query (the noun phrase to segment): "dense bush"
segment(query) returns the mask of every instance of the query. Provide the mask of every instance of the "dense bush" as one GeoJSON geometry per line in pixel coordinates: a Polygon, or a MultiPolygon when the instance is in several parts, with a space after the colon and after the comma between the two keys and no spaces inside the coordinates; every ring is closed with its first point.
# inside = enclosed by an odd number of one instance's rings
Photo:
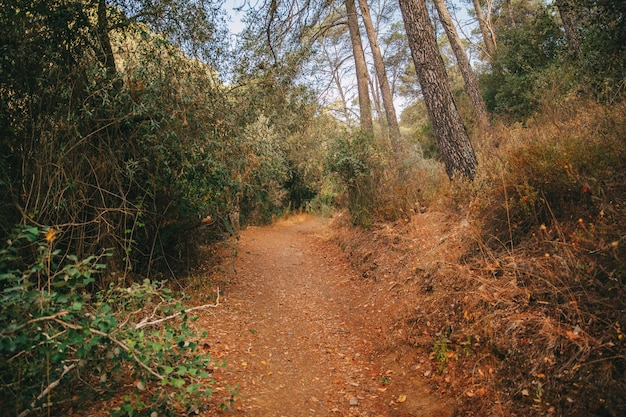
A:
{"type": "Polygon", "coordinates": [[[577,0],[571,3],[575,4],[574,12],[580,24],[579,34],[583,38],[580,53],[573,56],[577,74],[581,79],[581,88],[592,93],[596,97],[605,102],[611,102],[620,101],[626,88],[626,3],[618,1],[604,0],[577,0]]]}
{"type": "Polygon", "coordinates": [[[67,8],[63,2],[43,6],[35,0],[11,3],[0,24],[13,30],[1,31],[3,52],[14,59],[0,59],[1,125],[6,133],[0,140],[3,149],[0,160],[0,236],[6,237],[15,223],[55,225],[59,232],[57,248],[82,258],[107,248],[115,254],[108,259],[108,272],[131,271],[148,275],[189,265],[200,235],[211,240],[238,227],[239,222],[265,221],[288,207],[289,195],[286,185],[303,174],[290,164],[284,138],[297,133],[310,117],[308,91],[295,89],[291,83],[277,81],[275,73],[251,79],[246,87],[235,89],[223,84],[214,67],[190,57],[162,34],[157,36],[148,25],[125,18],[119,9],[108,8],[108,24],[93,20],[97,4],[78,2],[67,8]],[[107,26],[111,55],[97,47],[106,41],[98,37],[103,25],[107,26]],[[188,233],[210,223],[206,233],[188,233]],[[18,27],[28,27],[25,37],[18,27]]]}
{"type": "Polygon", "coordinates": [[[490,64],[492,69],[487,73],[483,74],[480,80],[485,100],[489,110],[494,113],[516,120],[524,120],[534,112],[539,104],[538,81],[542,78],[542,74],[555,64],[559,56],[560,52],[564,50],[564,37],[552,13],[546,8],[540,8],[530,19],[526,24],[505,28],[498,34],[499,40],[498,48],[490,64]]]}
{"type": "Polygon", "coordinates": [[[101,263],[104,255],[81,259],[73,255],[65,256],[56,247],[58,232],[52,228],[21,227],[0,250],[0,384],[2,393],[0,404],[8,415],[24,416],[42,410],[58,408],[58,403],[66,403],[73,395],[75,401],[85,401],[90,390],[85,389],[89,385],[98,392],[105,393],[130,375],[135,379],[134,390],[116,410],[112,410],[113,415],[136,415],[141,411],[173,412],[182,408],[192,411],[201,406],[200,399],[211,394],[208,367],[214,364],[209,356],[199,351],[198,344],[202,336],[191,329],[186,311],[170,291],[158,284],[147,281],[127,287],[111,286],[94,294],[88,291],[105,266],[101,263]],[[34,255],[34,263],[23,266],[34,255]]]}
{"type": "Polygon", "coordinates": [[[373,145],[371,137],[361,132],[350,135],[345,133],[334,140],[330,145],[325,163],[327,171],[335,173],[340,181],[345,186],[347,201],[347,206],[350,212],[353,224],[368,228],[372,224],[377,201],[376,195],[377,191],[377,172],[379,172],[379,161],[377,161],[377,153],[373,145]]]}

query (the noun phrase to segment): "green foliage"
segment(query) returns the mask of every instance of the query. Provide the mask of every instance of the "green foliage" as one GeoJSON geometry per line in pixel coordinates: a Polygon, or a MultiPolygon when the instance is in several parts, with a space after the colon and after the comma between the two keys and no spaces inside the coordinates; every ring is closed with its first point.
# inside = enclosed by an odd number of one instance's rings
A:
{"type": "Polygon", "coordinates": [[[499,42],[496,53],[491,62],[491,71],[480,78],[484,97],[489,110],[493,112],[514,120],[524,120],[536,110],[539,103],[538,96],[538,79],[555,64],[564,45],[564,37],[552,14],[548,8],[540,7],[525,24],[504,28],[498,35],[499,42]]]}
{"type": "Polygon", "coordinates": [[[438,369],[439,373],[443,372],[445,369],[451,353],[452,352],[449,347],[450,340],[446,336],[442,334],[435,341],[433,347],[434,358],[438,365],[438,369]]]}
{"type": "MultiPolygon", "coordinates": [[[[295,145],[286,146],[284,138],[296,135],[311,117],[309,90],[293,86],[290,75],[271,72],[244,81],[250,83],[236,90],[223,85],[214,67],[188,57],[201,42],[207,43],[207,54],[222,41],[212,37],[219,32],[219,11],[207,15],[211,3],[169,4],[167,17],[156,14],[149,4],[141,3],[137,22],[128,15],[139,11],[122,1],[118,7],[108,6],[106,19],[96,18],[98,2],[42,2],[33,0],[9,2],[0,19],[1,46],[4,58],[0,58],[0,125],[5,133],[0,140],[0,236],[8,236],[11,227],[25,218],[39,224],[61,225],[57,248],[82,258],[107,248],[117,255],[108,259],[109,272],[128,271],[149,275],[158,269],[188,266],[201,236],[213,240],[237,227],[239,213],[243,221],[265,221],[285,209],[290,185],[306,191],[310,178],[292,163],[295,145]],[[188,233],[202,225],[200,220],[210,215],[216,223],[204,233],[188,233]],[[194,27],[181,39],[170,24],[175,16],[181,27],[194,27]],[[100,39],[105,28],[110,40],[100,39]],[[114,51],[107,56],[106,44],[114,51]]],[[[309,198],[313,191],[299,198],[309,198]]]]}
{"type": "Polygon", "coordinates": [[[56,236],[54,228],[45,232],[33,227],[20,227],[0,251],[0,357],[0,382],[3,394],[1,401],[6,412],[12,415],[45,409],[67,400],[70,395],[82,392],[81,386],[88,384],[106,389],[131,373],[136,382],[134,391],[120,409],[112,411],[114,416],[133,415],[150,410],[165,411],[180,407],[192,410],[200,406],[202,398],[211,394],[209,376],[206,368],[214,363],[209,356],[198,351],[199,334],[193,331],[181,304],[168,289],[147,280],[127,288],[112,286],[92,296],[88,289],[105,266],[101,261],[106,254],[79,259],[76,255],[63,257],[55,246],[56,236]],[[36,252],[35,263],[24,266],[25,254],[36,252]]]}
{"type": "Polygon", "coordinates": [[[602,101],[607,102],[614,102],[622,99],[622,95],[626,89],[626,5],[623,1],[597,0],[573,0],[574,9],[578,22],[581,26],[579,35],[583,38],[580,54],[572,56],[577,75],[581,78],[581,89],[589,91],[602,101]]]}
{"type": "Polygon", "coordinates": [[[440,160],[441,156],[439,148],[437,144],[433,126],[430,120],[423,100],[417,100],[403,110],[401,117],[401,126],[411,129],[411,138],[418,143],[422,152],[424,158],[431,159],[440,160]]]}
{"type": "Polygon", "coordinates": [[[350,212],[353,224],[367,228],[371,225],[376,204],[376,191],[377,153],[372,143],[372,138],[360,131],[351,136],[345,134],[336,138],[330,145],[325,163],[327,171],[335,173],[346,189],[348,201],[347,205],[350,212]]]}

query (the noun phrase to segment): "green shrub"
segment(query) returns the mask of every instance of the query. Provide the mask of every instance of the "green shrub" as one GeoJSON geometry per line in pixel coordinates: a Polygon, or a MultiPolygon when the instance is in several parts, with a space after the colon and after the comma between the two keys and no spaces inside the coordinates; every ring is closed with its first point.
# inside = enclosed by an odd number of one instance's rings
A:
{"type": "Polygon", "coordinates": [[[530,19],[523,25],[508,27],[498,34],[499,40],[498,48],[491,62],[491,71],[483,75],[480,80],[485,100],[489,110],[512,120],[525,120],[535,111],[540,103],[538,99],[538,79],[556,63],[563,44],[563,35],[554,17],[547,8],[543,7],[538,9],[530,19]]]}
{"type": "Polygon", "coordinates": [[[70,400],[72,394],[82,393],[81,387],[86,385],[108,387],[131,374],[135,381],[134,388],[120,408],[112,411],[113,415],[136,415],[141,411],[171,411],[175,408],[198,409],[202,398],[211,394],[208,366],[213,365],[211,357],[198,351],[198,341],[203,336],[193,331],[182,305],[167,288],[147,280],[125,288],[112,286],[92,296],[88,289],[105,266],[101,261],[107,254],[80,259],[74,256],[60,257],[61,251],[55,248],[56,230],[49,227],[46,231],[33,227],[20,227],[0,250],[0,363],[1,405],[7,414],[24,416],[70,400]],[[34,264],[24,265],[32,252],[36,252],[34,264]]]}
{"type": "Polygon", "coordinates": [[[351,215],[352,223],[366,228],[371,225],[376,205],[376,190],[377,154],[372,143],[372,138],[361,131],[352,136],[341,136],[331,143],[328,152],[326,162],[326,169],[330,172],[335,173],[345,188],[347,195],[347,205],[351,215]]]}

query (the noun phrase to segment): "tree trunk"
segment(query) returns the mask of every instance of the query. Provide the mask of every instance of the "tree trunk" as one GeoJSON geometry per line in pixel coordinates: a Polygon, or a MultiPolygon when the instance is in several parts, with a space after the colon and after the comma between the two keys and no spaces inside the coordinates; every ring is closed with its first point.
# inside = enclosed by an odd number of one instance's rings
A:
{"type": "Polygon", "coordinates": [[[509,22],[508,22],[511,27],[515,28],[518,26],[517,25],[513,11],[513,7],[511,3],[511,0],[506,0],[506,6],[509,22]]]}
{"type": "Polygon", "coordinates": [[[388,132],[385,128],[386,123],[385,116],[382,110],[381,104],[380,93],[380,89],[378,89],[370,77],[369,81],[369,85],[371,93],[371,100],[376,114],[378,118],[381,129],[382,136],[386,141],[388,138],[388,132]]]}
{"type": "Polygon", "coordinates": [[[377,34],[372,21],[368,5],[366,0],[359,0],[362,19],[365,27],[373,57],[375,70],[381,94],[386,117],[389,135],[389,139],[393,148],[396,161],[399,165],[401,159],[400,138],[400,132],[392,96],[380,47],[378,43],[377,34]]]}
{"type": "Polygon", "coordinates": [[[107,12],[107,7],[106,0],[98,0],[97,21],[97,35],[100,46],[100,50],[99,59],[102,65],[106,68],[107,72],[106,74],[108,78],[113,78],[116,74],[116,67],[115,60],[108,31],[109,30],[107,12]]]}
{"type": "Polygon", "coordinates": [[[350,118],[351,119],[346,98],[341,83],[340,70],[341,64],[346,60],[333,59],[331,55],[327,49],[325,44],[322,41],[322,48],[324,56],[328,63],[331,69],[332,78],[338,91],[341,102],[343,115],[347,126],[351,126],[350,118]]]}
{"type": "Polygon", "coordinates": [[[448,38],[464,80],[465,86],[474,108],[475,116],[480,127],[484,128],[489,126],[489,116],[477,81],[469,60],[464,49],[444,0],[434,0],[441,22],[448,38]]]}
{"type": "Polygon", "coordinates": [[[476,173],[477,162],[475,154],[453,98],[447,77],[444,63],[437,45],[433,27],[428,16],[425,0],[399,0],[401,10],[409,44],[420,84],[429,115],[449,178],[453,179],[458,176],[462,176],[472,180],[476,173]]]}
{"type": "Polygon", "coordinates": [[[347,20],[353,52],[355,63],[355,68],[357,80],[360,117],[361,129],[366,133],[373,134],[373,125],[371,104],[369,94],[368,80],[369,76],[362,45],[358,22],[355,0],[345,0],[345,4],[347,13],[347,20]]]}
{"type": "Polygon", "coordinates": [[[580,26],[576,14],[575,6],[571,0],[556,0],[555,5],[556,3],[563,27],[570,50],[574,53],[575,56],[580,56],[582,48],[582,41],[579,32],[580,26]]]}
{"type": "Polygon", "coordinates": [[[480,30],[482,35],[485,47],[485,51],[488,56],[491,57],[495,54],[495,41],[493,33],[489,27],[482,11],[482,7],[479,0],[473,0],[473,3],[480,30]]]}

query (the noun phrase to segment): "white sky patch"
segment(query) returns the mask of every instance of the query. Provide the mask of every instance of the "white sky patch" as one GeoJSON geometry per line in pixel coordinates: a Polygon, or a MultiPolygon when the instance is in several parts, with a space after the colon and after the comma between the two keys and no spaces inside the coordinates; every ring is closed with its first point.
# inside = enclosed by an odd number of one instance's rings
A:
{"type": "Polygon", "coordinates": [[[245,24],[241,21],[244,17],[244,13],[237,10],[246,4],[246,0],[226,0],[223,6],[230,18],[228,25],[231,33],[236,35],[241,33],[243,31],[245,24]]]}

